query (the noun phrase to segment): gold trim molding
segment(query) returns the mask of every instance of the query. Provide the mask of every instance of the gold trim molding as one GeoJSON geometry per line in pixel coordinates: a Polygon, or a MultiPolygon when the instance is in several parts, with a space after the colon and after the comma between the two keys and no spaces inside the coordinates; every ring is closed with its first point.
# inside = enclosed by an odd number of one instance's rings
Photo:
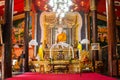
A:
{"type": "MultiPolygon", "coordinates": [[[[18,20],[24,18],[25,18],[25,14],[24,13],[14,16],[13,17],[13,21],[18,20]]],[[[0,24],[4,24],[4,19],[2,20],[0,20],[0,24]]],[[[32,14],[32,12],[30,12],[30,17],[32,14]]]]}
{"type": "MultiPolygon", "coordinates": [[[[18,15],[17,15],[13,17],[13,21],[21,19],[25,17],[25,14],[23,13],[18,15]]],[[[106,16],[105,16],[98,14],[97,15],[97,19],[104,20],[102,21],[107,21],[107,20],[106,16]]],[[[116,25],[120,26],[120,21],[116,21],[116,25]]],[[[0,20],[0,24],[4,24],[4,20],[0,20]]],[[[33,12],[30,12],[30,16],[32,13],[33,12]]],[[[91,12],[90,15],[91,17],[91,12]]]]}
{"type": "MultiPolygon", "coordinates": [[[[97,19],[104,20],[102,21],[107,21],[107,20],[106,16],[98,14],[97,15],[97,19]]],[[[120,26],[120,21],[116,21],[116,25],[120,26]]],[[[91,12],[90,15],[91,16],[92,16],[91,12]]]]}

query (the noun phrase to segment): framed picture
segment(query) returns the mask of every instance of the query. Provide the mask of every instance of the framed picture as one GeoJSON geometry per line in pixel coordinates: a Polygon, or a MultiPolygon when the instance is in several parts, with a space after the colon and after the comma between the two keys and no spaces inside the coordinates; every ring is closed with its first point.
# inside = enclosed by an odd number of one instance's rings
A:
{"type": "Polygon", "coordinates": [[[91,50],[100,50],[100,44],[98,43],[91,43],[91,50]]]}

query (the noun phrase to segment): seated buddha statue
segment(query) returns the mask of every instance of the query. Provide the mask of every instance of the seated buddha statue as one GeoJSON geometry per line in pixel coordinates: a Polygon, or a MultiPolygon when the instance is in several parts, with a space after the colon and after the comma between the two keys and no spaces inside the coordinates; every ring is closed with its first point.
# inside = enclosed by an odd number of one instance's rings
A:
{"type": "Polygon", "coordinates": [[[67,38],[66,33],[62,31],[64,30],[62,28],[58,28],[58,32],[57,39],[57,43],[62,42],[66,42],[67,38]]]}

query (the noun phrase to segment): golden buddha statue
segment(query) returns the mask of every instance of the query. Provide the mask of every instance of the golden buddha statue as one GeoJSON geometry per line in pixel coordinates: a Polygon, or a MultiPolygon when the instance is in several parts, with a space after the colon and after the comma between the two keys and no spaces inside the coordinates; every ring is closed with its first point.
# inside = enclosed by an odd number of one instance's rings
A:
{"type": "Polygon", "coordinates": [[[58,28],[58,32],[57,39],[57,43],[62,42],[66,42],[67,38],[66,33],[62,31],[64,30],[62,28],[58,28]]]}

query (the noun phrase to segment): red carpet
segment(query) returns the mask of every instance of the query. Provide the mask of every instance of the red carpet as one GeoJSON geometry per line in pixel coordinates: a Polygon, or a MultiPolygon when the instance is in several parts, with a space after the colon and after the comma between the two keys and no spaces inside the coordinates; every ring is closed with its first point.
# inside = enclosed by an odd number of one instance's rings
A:
{"type": "Polygon", "coordinates": [[[33,73],[23,73],[25,74],[14,76],[16,77],[9,78],[5,80],[116,80],[118,79],[114,78],[106,76],[96,73],[82,73],[81,75],[79,74],[47,74],[33,73]]]}

